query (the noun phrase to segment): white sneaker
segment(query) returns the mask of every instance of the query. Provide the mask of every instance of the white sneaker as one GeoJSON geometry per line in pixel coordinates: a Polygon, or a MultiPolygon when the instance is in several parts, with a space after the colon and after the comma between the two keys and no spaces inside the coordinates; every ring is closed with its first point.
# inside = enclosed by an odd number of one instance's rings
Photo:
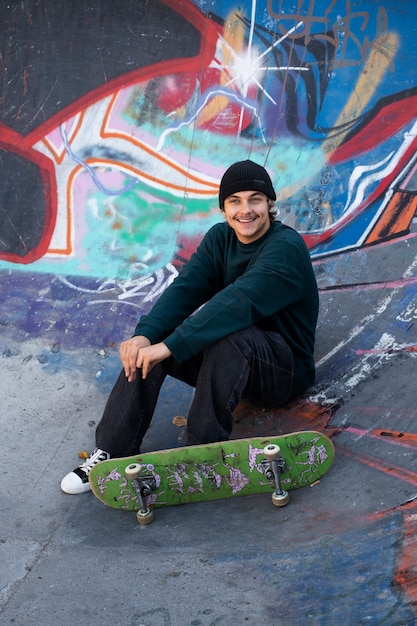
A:
{"type": "Polygon", "coordinates": [[[61,482],[61,489],[68,494],[79,494],[91,490],[88,478],[91,468],[99,462],[109,459],[110,455],[106,452],[97,448],[88,458],[85,462],[64,477],[61,482]]]}

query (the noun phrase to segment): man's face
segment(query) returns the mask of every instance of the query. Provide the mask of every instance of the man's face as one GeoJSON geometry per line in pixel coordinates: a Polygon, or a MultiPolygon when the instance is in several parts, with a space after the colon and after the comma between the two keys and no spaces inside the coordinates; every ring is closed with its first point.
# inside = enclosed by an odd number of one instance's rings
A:
{"type": "Polygon", "coordinates": [[[234,230],[238,239],[241,243],[248,244],[260,238],[270,227],[269,203],[266,195],[257,191],[241,191],[229,196],[224,200],[224,212],[228,223],[234,230]]]}

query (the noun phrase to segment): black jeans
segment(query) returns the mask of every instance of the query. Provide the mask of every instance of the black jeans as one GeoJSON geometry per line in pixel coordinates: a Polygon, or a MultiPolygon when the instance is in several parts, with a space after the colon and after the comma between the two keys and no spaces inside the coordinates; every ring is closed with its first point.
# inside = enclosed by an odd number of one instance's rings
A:
{"type": "Polygon", "coordinates": [[[196,388],[188,415],[187,444],[207,443],[228,439],[233,427],[233,411],[243,397],[259,407],[272,407],[284,404],[291,394],[293,375],[293,356],[290,348],[279,334],[262,330],[253,326],[221,339],[198,355],[181,364],[172,357],[158,364],[150,371],[146,380],[142,380],[139,370],[135,382],[128,383],[123,369],[109,397],[101,420],[96,429],[96,446],[110,453],[111,457],[132,455],[140,452],[140,445],[152,419],[161,386],[167,374],[196,388]]]}

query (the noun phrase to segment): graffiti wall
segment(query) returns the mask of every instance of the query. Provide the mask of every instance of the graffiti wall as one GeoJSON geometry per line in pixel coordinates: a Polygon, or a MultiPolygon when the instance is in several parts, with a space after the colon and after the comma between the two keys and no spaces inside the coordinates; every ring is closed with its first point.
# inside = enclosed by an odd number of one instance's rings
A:
{"type": "MultiPolygon", "coordinates": [[[[396,2],[337,0],[301,0],[297,3],[275,0],[234,2],[230,0],[127,0],[75,0],[58,4],[52,0],[26,0],[0,3],[2,29],[0,99],[0,236],[1,328],[19,338],[47,336],[52,346],[114,345],[130,332],[140,314],[147,311],[193,252],[206,229],[222,218],[217,201],[218,181],[227,165],[248,157],[266,166],[277,190],[279,219],[302,232],[318,271],[333,259],[397,242],[409,235],[416,208],[416,161],[417,73],[409,59],[415,58],[417,13],[408,0],[396,2]]],[[[362,282],[362,265],[347,283],[362,282]]]]}
{"type": "Polygon", "coordinates": [[[230,0],[138,1],[102,0],[56,3],[52,0],[27,0],[17,3],[1,3],[0,14],[4,36],[1,46],[2,59],[0,153],[2,176],[0,229],[0,268],[117,281],[141,281],[157,272],[175,273],[174,267],[187,258],[201,236],[219,217],[216,193],[219,177],[231,162],[249,157],[268,167],[278,192],[280,219],[302,232],[314,258],[373,244],[406,234],[415,211],[415,148],[416,74],[409,59],[414,57],[417,16],[407,1],[392,3],[337,0],[287,2],[277,0],[234,2],[230,0]]]}
{"type": "Polygon", "coordinates": [[[142,1],[98,0],[57,3],[53,0],[24,0],[18,3],[0,3],[0,17],[4,36],[1,41],[0,206],[0,272],[8,304],[3,315],[3,327],[13,321],[22,332],[42,332],[46,310],[52,327],[70,330],[67,318],[76,319],[80,305],[71,311],[74,291],[102,304],[112,301],[129,327],[173,279],[206,230],[221,218],[217,201],[218,181],[224,169],[235,160],[250,158],[266,166],[278,191],[279,219],[301,231],[314,259],[393,240],[407,234],[416,208],[415,131],[417,78],[409,59],[414,57],[417,15],[407,0],[393,3],[336,0],[288,2],[281,0],[235,2],[231,0],[164,0],[142,1]],[[44,298],[35,297],[43,288],[44,298]]]}

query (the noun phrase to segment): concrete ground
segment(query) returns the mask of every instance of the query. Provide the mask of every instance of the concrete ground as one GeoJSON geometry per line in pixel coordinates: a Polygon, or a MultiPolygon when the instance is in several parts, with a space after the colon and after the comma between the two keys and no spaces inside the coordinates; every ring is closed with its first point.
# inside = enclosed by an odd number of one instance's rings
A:
{"type": "MultiPolygon", "coordinates": [[[[134,513],[118,512],[104,506],[90,494],[67,496],[59,489],[60,478],[78,463],[77,453],[93,446],[94,428],[119,367],[116,342],[132,323],[134,310],[124,316],[125,329],[119,322],[124,313],[103,305],[103,318],[113,325],[102,342],[96,337],[86,343],[74,330],[77,325],[98,324],[94,306],[85,307],[82,322],[74,314],[59,337],[57,312],[53,325],[38,321],[34,333],[22,324],[22,316],[32,302],[48,302],[54,312],[69,302],[50,277],[3,274],[0,278],[4,300],[1,321],[1,370],[2,408],[0,418],[3,463],[0,516],[0,620],[1,624],[83,626],[97,623],[132,626],[248,626],[361,625],[411,625],[417,623],[417,414],[415,399],[417,293],[417,240],[414,234],[397,242],[342,255],[315,263],[322,301],[317,337],[317,381],[307,396],[278,411],[261,411],[244,405],[237,410],[234,437],[315,428],[332,436],[337,451],[333,467],[317,486],[293,492],[289,506],[282,509],[272,507],[269,494],[158,510],[153,525],[138,526],[134,513]]],[[[186,413],[191,389],[170,379],[165,386],[144,449],[180,446],[182,430],[172,424],[172,417],[186,413]]],[[[74,310],[86,301],[82,288],[73,297],[74,310]]]]}

